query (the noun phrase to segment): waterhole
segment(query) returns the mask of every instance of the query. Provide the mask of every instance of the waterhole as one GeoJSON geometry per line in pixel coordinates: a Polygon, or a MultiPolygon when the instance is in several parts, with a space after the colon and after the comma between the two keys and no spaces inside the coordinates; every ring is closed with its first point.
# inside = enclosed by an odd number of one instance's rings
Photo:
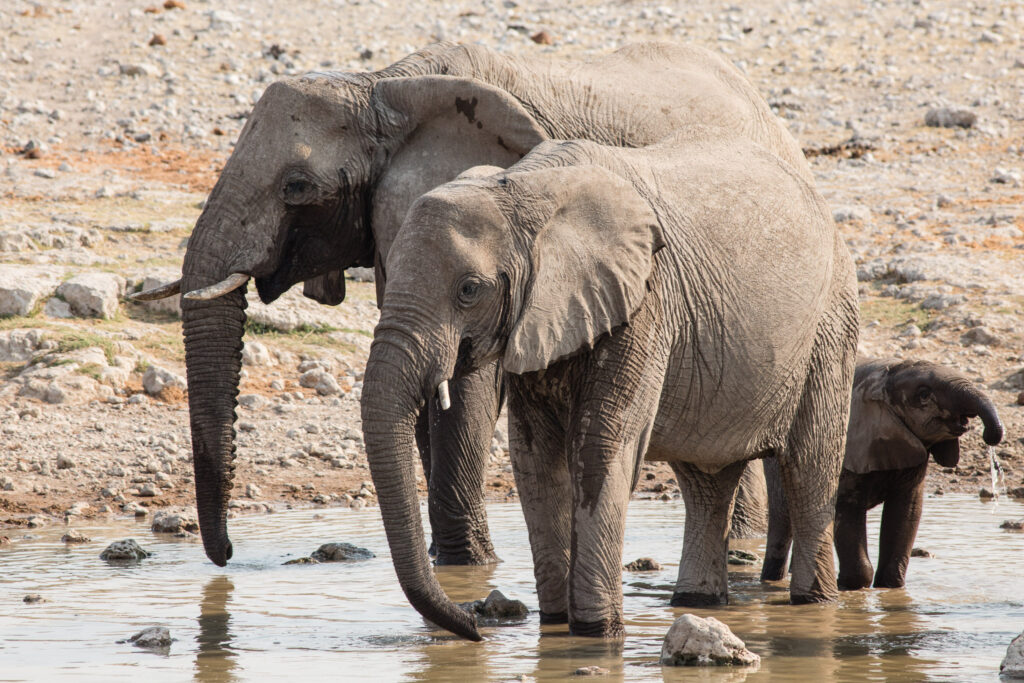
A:
{"type": "MultiPolygon", "coordinates": [[[[661,572],[623,573],[627,638],[620,645],[567,636],[566,626],[539,626],[528,541],[518,504],[491,505],[488,511],[494,542],[503,562],[491,567],[441,567],[436,570],[449,596],[459,601],[482,598],[495,587],[533,609],[528,621],[515,626],[482,628],[486,642],[469,644],[428,626],[408,605],[396,581],[377,510],[295,510],[231,521],[235,557],[225,569],[208,563],[198,542],[151,534],[146,525],[129,521],[76,528],[92,538],[91,544],[64,546],[60,527],[13,533],[14,543],[0,550],[0,681],[43,680],[245,681],[306,679],[408,681],[570,680],[576,668],[595,665],[610,670],[602,680],[825,681],[995,680],[1007,644],[1024,626],[1024,533],[1000,530],[1001,520],[1024,517],[1024,504],[1003,500],[998,508],[962,494],[928,497],[917,543],[935,556],[911,560],[906,589],[873,589],[843,594],[836,605],[790,606],[785,584],[761,585],[757,567],[736,567],[730,574],[731,605],[716,609],[673,608],[667,605],[679,560],[684,516],[682,502],[634,501],[629,508],[625,561],[651,556],[662,564],[661,572]],[[761,670],[751,673],[662,668],[658,663],[662,639],[674,619],[686,612],[721,619],[762,658],[761,670]],[[332,541],[348,541],[375,551],[375,559],[346,564],[281,565],[332,541]],[[131,567],[110,566],[97,557],[109,542],[131,537],[155,555],[131,567]],[[175,640],[165,651],[146,651],[120,641],[149,626],[166,626],[175,640]],[[44,602],[23,603],[27,594],[40,594],[44,602]]],[[[761,554],[764,540],[736,542],[735,546],[761,554]]],[[[869,537],[877,538],[878,509],[869,516],[869,537]]]]}

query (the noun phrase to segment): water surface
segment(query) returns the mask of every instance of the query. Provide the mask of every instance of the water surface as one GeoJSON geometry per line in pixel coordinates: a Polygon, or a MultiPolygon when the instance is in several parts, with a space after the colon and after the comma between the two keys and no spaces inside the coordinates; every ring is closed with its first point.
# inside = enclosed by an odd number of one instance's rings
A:
{"type": "MultiPolygon", "coordinates": [[[[628,639],[618,645],[567,636],[566,626],[538,626],[528,540],[518,504],[490,505],[489,520],[502,563],[486,568],[444,567],[436,569],[445,588],[456,601],[483,598],[493,587],[525,602],[534,612],[524,625],[482,629],[486,642],[470,644],[428,627],[408,605],[396,582],[377,510],[298,510],[231,521],[235,557],[225,569],[208,563],[198,542],[150,534],[146,525],[127,521],[79,528],[94,541],[83,546],[63,546],[63,528],[45,528],[0,550],[0,681],[64,680],[229,681],[330,677],[345,680],[420,681],[503,681],[525,676],[541,681],[568,679],[576,668],[596,664],[612,671],[604,680],[841,681],[995,680],[1008,643],[1024,626],[1024,534],[999,530],[1001,520],[1024,517],[1024,504],[1009,502],[985,503],[964,495],[928,498],[917,543],[937,557],[911,560],[907,589],[845,592],[837,605],[790,606],[785,585],[760,585],[757,567],[739,567],[730,574],[731,605],[718,609],[671,608],[667,603],[678,564],[684,518],[682,502],[634,501],[630,506],[625,559],[650,556],[663,564],[661,572],[623,575],[628,639]],[[675,618],[687,611],[721,619],[763,659],[759,672],[662,668],[657,662],[663,636],[675,618]],[[285,560],[309,554],[324,542],[349,541],[376,551],[376,559],[357,563],[281,566],[285,560]],[[111,567],[97,558],[107,542],[133,536],[155,555],[133,567],[111,567]],[[150,652],[119,641],[153,624],[167,626],[176,640],[166,652],[150,652]],[[25,605],[23,596],[40,593],[47,602],[25,605]]],[[[761,553],[764,540],[739,542],[738,546],[761,553]]],[[[869,518],[871,538],[877,537],[878,509],[869,518]]]]}

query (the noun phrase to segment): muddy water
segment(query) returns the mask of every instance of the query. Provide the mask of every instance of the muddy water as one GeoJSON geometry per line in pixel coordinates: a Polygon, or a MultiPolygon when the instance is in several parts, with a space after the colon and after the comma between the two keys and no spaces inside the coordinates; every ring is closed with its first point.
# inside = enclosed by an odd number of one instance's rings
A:
{"type": "MultiPolygon", "coordinates": [[[[918,543],[937,557],[912,560],[906,590],[871,590],[843,594],[838,606],[789,606],[784,586],[761,586],[754,566],[731,573],[732,605],[717,610],[686,610],[667,606],[681,545],[683,504],[637,501],[630,506],[626,559],[649,555],[664,564],[662,572],[623,575],[628,638],[621,646],[567,636],[564,626],[539,627],[535,614],[523,625],[484,629],[485,643],[464,643],[427,627],[406,603],[394,577],[376,510],[304,510],[233,520],[234,559],[226,570],[208,564],[198,542],[154,537],[144,525],[128,523],[79,528],[94,540],[83,546],[63,547],[60,528],[45,528],[0,550],[0,680],[110,680],[181,681],[284,680],[325,676],[343,680],[463,681],[508,680],[524,676],[542,680],[566,680],[578,666],[599,665],[612,671],[604,680],[820,681],[825,680],[995,680],[1007,644],[1024,626],[1024,534],[999,530],[1001,520],[1024,517],[1024,505],[1010,502],[983,503],[963,495],[928,498],[918,543]],[[686,611],[721,619],[764,659],[758,673],[661,668],[657,663],[662,638],[674,618],[686,611]],[[286,559],[302,556],[329,541],[352,541],[376,551],[378,558],[360,563],[282,566],[286,559]],[[107,542],[131,536],[156,554],[135,567],[110,567],[97,557],[107,542]],[[166,625],[176,640],[166,652],[150,652],[117,642],[150,625],[166,625]],[[30,593],[41,594],[47,602],[26,605],[21,598],[30,593]]],[[[490,506],[493,536],[504,562],[492,568],[438,568],[447,592],[457,600],[477,599],[496,587],[536,609],[527,538],[517,504],[490,506]]],[[[739,546],[760,552],[763,541],[739,546]]],[[[877,510],[869,533],[877,535],[877,510]]]]}

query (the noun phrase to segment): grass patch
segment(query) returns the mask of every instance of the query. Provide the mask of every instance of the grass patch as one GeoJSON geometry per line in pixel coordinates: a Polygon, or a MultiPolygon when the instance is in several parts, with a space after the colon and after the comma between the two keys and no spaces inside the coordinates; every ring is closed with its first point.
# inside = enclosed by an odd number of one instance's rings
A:
{"type": "Polygon", "coordinates": [[[75,369],[75,372],[92,378],[97,381],[101,381],[102,373],[102,367],[94,363],[86,363],[75,369]]]}
{"type": "Polygon", "coordinates": [[[99,335],[85,332],[70,332],[56,339],[57,348],[50,352],[63,353],[69,353],[78,350],[94,347],[101,348],[109,366],[113,365],[115,353],[114,342],[107,338],[99,335]]]}
{"type": "Polygon", "coordinates": [[[862,324],[870,321],[877,320],[885,327],[893,328],[913,324],[917,325],[921,330],[926,330],[933,320],[933,314],[923,309],[916,303],[890,297],[879,297],[862,302],[860,306],[860,315],[862,324]]]}

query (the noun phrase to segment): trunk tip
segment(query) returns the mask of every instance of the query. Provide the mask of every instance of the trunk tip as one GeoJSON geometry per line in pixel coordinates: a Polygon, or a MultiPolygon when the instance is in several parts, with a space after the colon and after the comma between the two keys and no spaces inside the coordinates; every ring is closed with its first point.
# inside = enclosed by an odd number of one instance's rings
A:
{"type": "Polygon", "coordinates": [[[209,544],[204,544],[207,556],[214,564],[220,567],[224,567],[231,558],[233,554],[233,546],[229,539],[224,538],[222,542],[216,542],[209,544]]]}
{"type": "Polygon", "coordinates": [[[998,422],[989,426],[984,429],[983,436],[985,443],[990,446],[994,446],[998,444],[1002,441],[1004,433],[1003,425],[998,422]]]}

